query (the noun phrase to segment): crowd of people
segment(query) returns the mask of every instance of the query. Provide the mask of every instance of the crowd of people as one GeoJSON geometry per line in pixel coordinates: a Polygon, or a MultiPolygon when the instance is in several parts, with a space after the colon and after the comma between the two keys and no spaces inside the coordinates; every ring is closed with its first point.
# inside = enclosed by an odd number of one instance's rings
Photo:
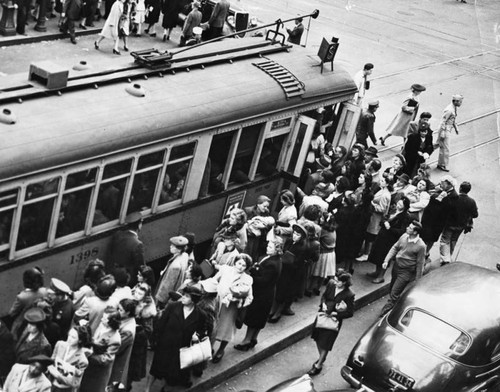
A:
{"type": "Polygon", "coordinates": [[[170,238],[169,257],[158,277],[144,262],[144,247],[139,237],[143,221],[140,212],[127,215],[125,229],[114,234],[105,262],[94,260],[86,268],[83,285],[74,291],[63,281],[52,277],[49,287],[45,287],[43,271],[36,267],[26,270],[23,276],[24,290],[18,294],[7,317],[0,324],[0,370],[6,392],[21,391],[36,384],[34,391],[103,391],[111,384],[131,391],[134,382],[147,378],[147,392],[158,378],[164,380],[166,386],[192,386],[192,376],[201,376],[208,363],[182,368],[179,359],[180,349],[208,337],[212,346],[212,363],[221,361],[238,328],[246,327],[244,338],[233,346],[236,350],[249,351],[258,344],[259,334],[268,323],[279,323],[282,317],[294,316],[293,303],[303,297],[321,296],[319,311],[336,320],[336,329],[314,328],[312,336],[316,342],[319,356],[308,374],[318,374],[345,318],[353,316],[354,294],[350,289],[357,261],[374,264],[372,284],[384,283],[386,270],[393,263],[389,300],[382,310],[381,316],[390,310],[408,284],[424,275],[430,261],[429,252],[438,240],[441,266],[450,263],[460,235],[471,230],[478,211],[475,201],[468,195],[472,187],[468,180],[459,184],[447,173],[434,185],[427,160],[434,150],[428,122],[431,113],[423,112],[419,121],[410,121],[404,152],[395,154],[388,167],[383,167],[376,147],[355,143],[350,149],[327,142],[319,125],[314,133],[305,167],[297,188],[281,190],[276,201],[265,195],[258,196],[252,206],[231,209],[216,229],[208,255],[195,255],[196,236],[192,232],[170,238]],[[153,350],[151,369],[146,369],[148,348],[153,350]]]}

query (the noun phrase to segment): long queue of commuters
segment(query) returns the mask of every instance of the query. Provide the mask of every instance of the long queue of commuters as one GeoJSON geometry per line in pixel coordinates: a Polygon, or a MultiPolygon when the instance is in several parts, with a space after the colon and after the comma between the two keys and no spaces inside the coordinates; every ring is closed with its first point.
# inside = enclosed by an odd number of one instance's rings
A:
{"type": "MultiPolygon", "coordinates": [[[[430,260],[429,253],[434,243],[439,241],[441,264],[449,263],[460,234],[471,230],[474,218],[478,216],[476,203],[468,195],[472,185],[465,180],[459,187],[452,176],[446,174],[437,185],[430,181],[430,166],[424,162],[415,167],[408,167],[409,148],[394,156],[389,166],[383,169],[376,148],[356,143],[350,150],[327,143],[318,126],[314,135],[303,175],[296,191],[281,190],[276,215],[269,212],[274,201],[264,195],[258,197],[253,206],[231,210],[216,229],[207,258],[195,256],[195,234],[187,233],[170,239],[170,257],[157,280],[152,269],[144,264],[144,249],[139,237],[142,221],[139,212],[127,216],[127,229],[115,233],[106,263],[96,260],[88,264],[84,277],[84,285],[73,292],[65,282],[52,278],[48,289],[44,287],[43,272],[35,267],[24,272],[23,281],[25,288],[17,297],[8,315],[0,324],[1,351],[0,368],[4,391],[11,392],[29,389],[35,391],[103,391],[114,383],[131,391],[134,383],[147,377],[147,392],[158,378],[164,380],[166,389],[172,386],[191,387],[193,376],[201,376],[208,362],[181,368],[180,349],[208,337],[212,347],[212,364],[220,362],[237,329],[247,326],[242,342],[234,342],[235,350],[248,351],[257,345],[260,331],[269,323],[279,323],[282,317],[294,316],[293,303],[303,297],[321,296],[319,309],[335,326],[326,326],[318,316],[312,337],[316,341],[319,355],[308,374],[318,374],[335,341],[343,319],[353,316],[354,294],[349,288],[356,273],[354,261],[374,263],[373,284],[383,283],[388,265],[393,263],[390,298],[380,314],[389,311],[407,285],[422,276],[430,260]],[[154,352],[151,368],[146,368],[148,347],[154,352]]],[[[423,149],[427,144],[425,134],[418,146],[423,149]]],[[[422,127],[426,117],[415,125],[418,133],[422,127]]]]}

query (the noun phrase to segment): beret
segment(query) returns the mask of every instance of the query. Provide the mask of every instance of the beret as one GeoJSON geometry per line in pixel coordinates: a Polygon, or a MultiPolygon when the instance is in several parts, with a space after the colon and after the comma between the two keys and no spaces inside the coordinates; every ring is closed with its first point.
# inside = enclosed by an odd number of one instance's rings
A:
{"type": "Polygon", "coordinates": [[[175,246],[184,246],[188,245],[188,240],[186,237],[182,236],[175,236],[170,238],[170,243],[175,246]]]}

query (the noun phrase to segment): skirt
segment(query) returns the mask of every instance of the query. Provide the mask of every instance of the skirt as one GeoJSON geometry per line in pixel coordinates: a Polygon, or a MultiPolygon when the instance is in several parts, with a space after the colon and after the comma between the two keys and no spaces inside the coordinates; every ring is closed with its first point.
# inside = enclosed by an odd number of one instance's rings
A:
{"type": "Polygon", "coordinates": [[[318,347],[324,350],[331,351],[333,347],[335,341],[338,335],[339,331],[327,330],[328,329],[318,328],[314,327],[311,338],[316,341],[318,347]]]}
{"type": "Polygon", "coordinates": [[[326,278],[330,276],[334,276],[336,272],[336,257],[335,250],[333,249],[326,253],[320,253],[319,259],[313,266],[311,276],[317,277],[326,278]]]}
{"type": "Polygon", "coordinates": [[[228,307],[225,305],[221,305],[218,321],[217,328],[216,336],[216,340],[223,341],[228,341],[228,342],[232,340],[237,329],[235,324],[238,313],[238,309],[236,303],[232,302],[228,307]]]}

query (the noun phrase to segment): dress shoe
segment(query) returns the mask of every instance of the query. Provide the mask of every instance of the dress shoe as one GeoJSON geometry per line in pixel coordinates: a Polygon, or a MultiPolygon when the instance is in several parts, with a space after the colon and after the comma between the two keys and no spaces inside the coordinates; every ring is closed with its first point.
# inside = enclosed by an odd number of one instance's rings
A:
{"type": "Polygon", "coordinates": [[[143,31],[147,34],[149,33],[149,28],[147,28],[143,31]]]}
{"type": "Polygon", "coordinates": [[[84,30],[87,30],[87,28],[84,24],[80,23],[79,27],[84,30]]]}
{"type": "Polygon", "coordinates": [[[156,37],[157,36],[156,33],[152,33],[148,35],[151,37],[156,37]]]}
{"type": "Polygon", "coordinates": [[[127,52],[129,51],[129,48],[126,46],[124,46],[124,51],[127,52]]]}
{"type": "Polygon", "coordinates": [[[164,33],[162,41],[165,42],[167,39],[167,35],[165,34],[164,33]]]}
{"type": "Polygon", "coordinates": [[[376,284],[380,284],[385,282],[385,279],[383,278],[377,278],[373,280],[372,279],[372,283],[376,284]]]}
{"type": "Polygon", "coordinates": [[[121,52],[117,50],[113,49],[113,54],[120,55],[121,55],[121,52]]]}
{"type": "Polygon", "coordinates": [[[322,370],[322,366],[321,368],[316,367],[316,365],[313,365],[309,372],[307,374],[310,376],[314,376],[320,374],[322,370]]]}
{"type": "Polygon", "coordinates": [[[313,289],[313,293],[315,296],[319,296],[320,294],[320,290],[318,289],[313,289]]]}
{"type": "Polygon", "coordinates": [[[440,266],[444,266],[450,264],[450,262],[442,261],[440,262],[440,266]]]}
{"type": "Polygon", "coordinates": [[[442,171],[448,172],[451,171],[443,166],[439,165],[438,165],[437,168],[438,169],[442,171]]]}
{"type": "Polygon", "coordinates": [[[375,271],[376,272],[366,273],[366,276],[373,278],[376,278],[378,275],[379,274],[375,271]]]}
{"type": "Polygon", "coordinates": [[[248,343],[249,348],[252,348],[256,346],[258,342],[256,339],[253,339],[249,342],[251,343],[248,343]]]}
{"type": "Polygon", "coordinates": [[[243,351],[245,352],[249,350],[250,348],[249,343],[245,343],[247,344],[238,344],[234,346],[235,349],[239,351],[243,351]]]}
{"type": "Polygon", "coordinates": [[[222,359],[224,355],[224,351],[220,351],[219,349],[212,359],[212,363],[219,363],[222,359]]]}
{"type": "Polygon", "coordinates": [[[295,313],[291,308],[288,308],[282,311],[282,315],[288,316],[292,316],[296,314],[295,313]]]}
{"type": "Polygon", "coordinates": [[[280,320],[281,316],[276,317],[272,316],[274,317],[270,317],[268,320],[268,322],[273,324],[276,323],[280,320]]]}
{"type": "Polygon", "coordinates": [[[360,256],[355,259],[355,260],[359,262],[363,262],[368,260],[368,255],[366,254],[364,254],[360,256]]]}
{"type": "Polygon", "coordinates": [[[496,266],[497,270],[499,270],[500,272],[500,263],[497,263],[496,266]]]}
{"type": "Polygon", "coordinates": [[[98,41],[94,41],[94,46],[96,50],[99,50],[99,46],[97,42],[98,41]]]}
{"type": "Polygon", "coordinates": [[[92,28],[96,26],[92,23],[93,24],[87,25],[85,26],[87,27],[91,27],[92,28]]]}
{"type": "Polygon", "coordinates": [[[382,146],[385,146],[385,142],[383,138],[381,137],[380,136],[379,140],[382,146]]]}
{"type": "Polygon", "coordinates": [[[77,43],[76,39],[73,38],[70,40],[72,44],[77,44],[77,43]]]}

